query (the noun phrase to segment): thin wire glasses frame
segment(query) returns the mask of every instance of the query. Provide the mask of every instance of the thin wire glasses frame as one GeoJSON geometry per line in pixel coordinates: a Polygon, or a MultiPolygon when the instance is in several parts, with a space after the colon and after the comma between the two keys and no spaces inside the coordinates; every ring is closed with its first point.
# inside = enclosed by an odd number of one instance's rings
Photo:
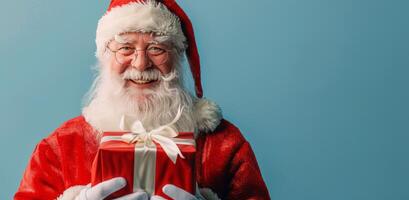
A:
{"type": "Polygon", "coordinates": [[[138,52],[141,51],[145,52],[145,54],[154,65],[161,65],[167,62],[169,58],[170,54],[170,50],[160,45],[153,44],[148,46],[144,49],[139,49],[132,47],[128,46],[124,46],[117,49],[118,50],[112,50],[107,44],[106,48],[110,51],[115,54],[116,61],[120,64],[127,64],[131,63],[135,60],[136,60],[138,56],[138,52]]]}

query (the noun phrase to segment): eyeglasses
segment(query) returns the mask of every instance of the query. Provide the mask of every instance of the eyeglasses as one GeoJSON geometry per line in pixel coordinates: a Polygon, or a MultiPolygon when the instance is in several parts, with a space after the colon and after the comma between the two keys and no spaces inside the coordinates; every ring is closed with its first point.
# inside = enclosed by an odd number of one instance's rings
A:
{"type": "Polygon", "coordinates": [[[121,47],[117,50],[113,50],[108,47],[110,46],[107,46],[107,50],[108,49],[115,54],[116,61],[121,64],[130,64],[134,59],[136,60],[138,56],[138,51],[143,51],[147,57],[151,60],[154,65],[161,65],[167,62],[169,57],[169,50],[159,45],[151,45],[144,49],[136,49],[135,47],[129,46],[125,46],[121,47]]]}

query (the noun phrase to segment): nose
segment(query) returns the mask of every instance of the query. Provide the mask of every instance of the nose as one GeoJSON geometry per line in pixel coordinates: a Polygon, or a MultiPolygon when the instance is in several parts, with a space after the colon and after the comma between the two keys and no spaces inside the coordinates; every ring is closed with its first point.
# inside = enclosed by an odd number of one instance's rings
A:
{"type": "Polygon", "coordinates": [[[136,51],[134,54],[134,58],[131,63],[132,67],[135,67],[137,70],[142,71],[143,71],[152,66],[152,64],[148,56],[147,56],[145,51],[136,51]]]}

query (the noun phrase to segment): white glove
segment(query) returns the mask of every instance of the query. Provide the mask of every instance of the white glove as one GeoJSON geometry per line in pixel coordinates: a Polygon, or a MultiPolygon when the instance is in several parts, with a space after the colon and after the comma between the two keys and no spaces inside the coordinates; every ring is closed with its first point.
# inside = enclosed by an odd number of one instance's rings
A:
{"type": "MultiPolygon", "coordinates": [[[[77,200],[102,200],[111,194],[119,190],[125,186],[127,184],[125,179],[121,177],[117,177],[100,183],[92,187],[89,183],[86,188],[82,189],[78,196],[74,199],[77,200]]],[[[147,193],[143,191],[139,191],[114,199],[117,200],[147,200],[149,199],[147,193]]]]}
{"type": "MultiPolygon", "coordinates": [[[[166,184],[162,189],[163,192],[174,200],[196,200],[203,199],[205,198],[197,197],[182,189],[172,184],[166,184]]],[[[166,199],[160,196],[156,195],[155,195],[150,198],[152,200],[166,200],[166,199]]]]}

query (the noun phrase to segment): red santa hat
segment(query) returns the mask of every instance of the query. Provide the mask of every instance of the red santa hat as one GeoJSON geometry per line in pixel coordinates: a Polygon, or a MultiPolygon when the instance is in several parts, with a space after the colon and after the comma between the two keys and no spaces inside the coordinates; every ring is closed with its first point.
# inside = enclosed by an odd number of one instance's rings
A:
{"type": "Polygon", "coordinates": [[[152,32],[158,35],[164,35],[170,37],[171,41],[179,51],[185,51],[188,60],[195,84],[195,90],[197,97],[201,98],[203,96],[200,73],[200,61],[194,34],[192,23],[186,14],[174,0],[112,0],[105,15],[99,20],[96,35],[96,41],[97,49],[96,56],[101,59],[105,51],[107,45],[116,35],[127,32],[152,32]]]}

